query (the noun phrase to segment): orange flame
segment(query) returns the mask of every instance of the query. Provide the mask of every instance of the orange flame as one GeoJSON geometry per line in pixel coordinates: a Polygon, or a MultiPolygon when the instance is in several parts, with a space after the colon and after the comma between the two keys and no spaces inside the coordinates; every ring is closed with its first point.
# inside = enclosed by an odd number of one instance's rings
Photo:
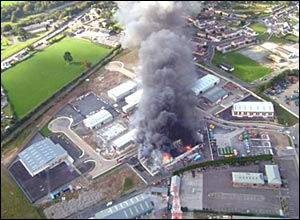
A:
{"type": "Polygon", "coordinates": [[[163,157],[163,163],[168,163],[171,159],[171,155],[169,153],[165,153],[163,157]]]}
{"type": "Polygon", "coordinates": [[[187,151],[188,150],[191,150],[193,148],[191,147],[193,146],[189,145],[185,147],[187,151]]]}

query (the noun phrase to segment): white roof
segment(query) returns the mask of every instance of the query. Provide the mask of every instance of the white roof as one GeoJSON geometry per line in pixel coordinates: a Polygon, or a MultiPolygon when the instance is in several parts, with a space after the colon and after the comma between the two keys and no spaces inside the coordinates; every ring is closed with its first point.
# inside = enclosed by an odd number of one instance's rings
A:
{"type": "Polygon", "coordinates": [[[281,181],[280,172],[279,174],[278,166],[276,165],[265,165],[265,169],[268,182],[268,183],[273,184],[280,184],[280,186],[282,182],[281,181]]]}
{"type": "Polygon", "coordinates": [[[138,103],[134,102],[130,102],[130,103],[122,107],[123,112],[127,113],[128,112],[132,110],[136,107],[137,107],[138,103]]]}
{"type": "Polygon", "coordinates": [[[219,82],[220,79],[217,77],[211,74],[207,74],[207,75],[197,80],[194,85],[192,89],[196,95],[200,95],[199,94],[202,90],[203,92],[214,85],[214,84],[219,82]]]}
{"type": "Polygon", "coordinates": [[[113,141],[113,146],[117,147],[115,148],[120,148],[125,145],[129,143],[130,141],[134,141],[136,132],[136,129],[134,129],[130,131],[113,141]]]}
{"type": "Polygon", "coordinates": [[[242,112],[274,112],[274,108],[272,103],[270,102],[248,102],[244,101],[246,102],[240,102],[234,103],[233,107],[233,111],[242,112]]]}
{"type": "Polygon", "coordinates": [[[264,184],[264,178],[262,173],[258,173],[242,172],[232,172],[232,179],[233,183],[242,183],[259,184],[264,184]]]}
{"type": "Polygon", "coordinates": [[[90,116],[83,120],[83,124],[84,123],[86,127],[90,127],[91,128],[111,118],[112,118],[112,117],[111,113],[106,110],[102,110],[90,116]]]}
{"type": "Polygon", "coordinates": [[[143,92],[142,88],[141,90],[139,90],[130,95],[126,97],[125,96],[125,100],[128,104],[131,103],[139,103],[140,100],[142,96],[143,92]]]}
{"type": "Polygon", "coordinates": [[[137,86],[135,82],[131,81],[126,81],[128,82],[123,83],[116,87],[108,91],[108,95],[116,97],[120,97],[124,94],[128,93],[128,91],[129,91],[136,88],[137,86]]]}

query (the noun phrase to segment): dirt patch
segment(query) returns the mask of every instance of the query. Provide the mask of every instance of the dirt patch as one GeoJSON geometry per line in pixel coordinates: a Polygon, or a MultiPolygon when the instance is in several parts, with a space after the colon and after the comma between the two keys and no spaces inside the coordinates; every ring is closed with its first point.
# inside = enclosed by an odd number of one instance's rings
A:
{"type": "Polygon", "coordinates": [[[58,219],[65,218],[75,213],[85,209],[96,204],[100,202],[106,202],[111,200],[124,193],[124,183],[126,178],[131,179],[134,187],[129,190],[133,190],[141,187],[144,183],[129,166],[123,165],[107,173],[95,180],[95,182],[91,184],[81,191],[79,195],[75,193],[75,197],[67,201],[58,202],[50,206],[45,204],[46,209],[43,211],[47,218],[53,218],[58,219]]]}
{"type": "Polygon", "coordinates": [[[279,132],[275,132],[269,131],[268,133],[271,140],[272,147],[273,146],[280,147],[284,147],[289,146],[289,144],[288,137],[286,135],[278,133],[279,132]]]}
{"type": "Polygon", "coordinates": [[[120,57],[118,57],[115,59],[113,60],[117,60],[123,62],[125,64],[125,68],[131,70],[138,66],[139,64],[139,48],[134,48],[136,49],[128,49],[124,51],[120,57]]]}

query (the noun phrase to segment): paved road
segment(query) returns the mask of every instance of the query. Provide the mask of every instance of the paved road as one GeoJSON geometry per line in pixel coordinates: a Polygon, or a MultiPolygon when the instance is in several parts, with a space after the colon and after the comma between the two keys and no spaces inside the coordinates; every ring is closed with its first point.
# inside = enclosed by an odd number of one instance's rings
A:
{"type": "Polygon", "coordinates": [[[118,165],[116,160],[109,160],[105,159],[96,153],[96,151],[89,145],[83,140],[73,131],[72,131],[70,127],[73,121],[73,119],[72,118],[64,117],[59,117],[50,122],[48,126],[51,131],[57,133],[61,132],[65,134],[72,142],[82,150],[82,155],[80,156],[81,158],[84,154],[88,154],[91,159],[89,159],[95,162],[95,166],[89,173],[92,177],[93,178],[94,178],[107,171],[108,170],[112,169],[114,166],[118,165]]]}

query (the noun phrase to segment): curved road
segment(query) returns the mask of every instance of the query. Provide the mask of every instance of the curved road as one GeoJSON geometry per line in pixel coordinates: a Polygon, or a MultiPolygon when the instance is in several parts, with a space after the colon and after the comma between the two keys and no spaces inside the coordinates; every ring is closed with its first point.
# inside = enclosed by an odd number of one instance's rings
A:
{"type": "Polygon", "coordinates": [[[96,153],[96,151],[89,145],[76,134],[70,127],[73,121],[73,119],[68,117],[60,117],[55,119],[49,123],[48,127],[52,132],[57,133],[62,133],[66,135],[72,142],[82,150],[82,155],[79,157],[81,157],[85,154],[89,155],[90,159],[86,160],[91,160],[95,162],[95,166],[89,173],[92,177],[93,178],[94,178],[111,169],[118,164],[116,160],[109,160],[105,159],[96,153]]]}

